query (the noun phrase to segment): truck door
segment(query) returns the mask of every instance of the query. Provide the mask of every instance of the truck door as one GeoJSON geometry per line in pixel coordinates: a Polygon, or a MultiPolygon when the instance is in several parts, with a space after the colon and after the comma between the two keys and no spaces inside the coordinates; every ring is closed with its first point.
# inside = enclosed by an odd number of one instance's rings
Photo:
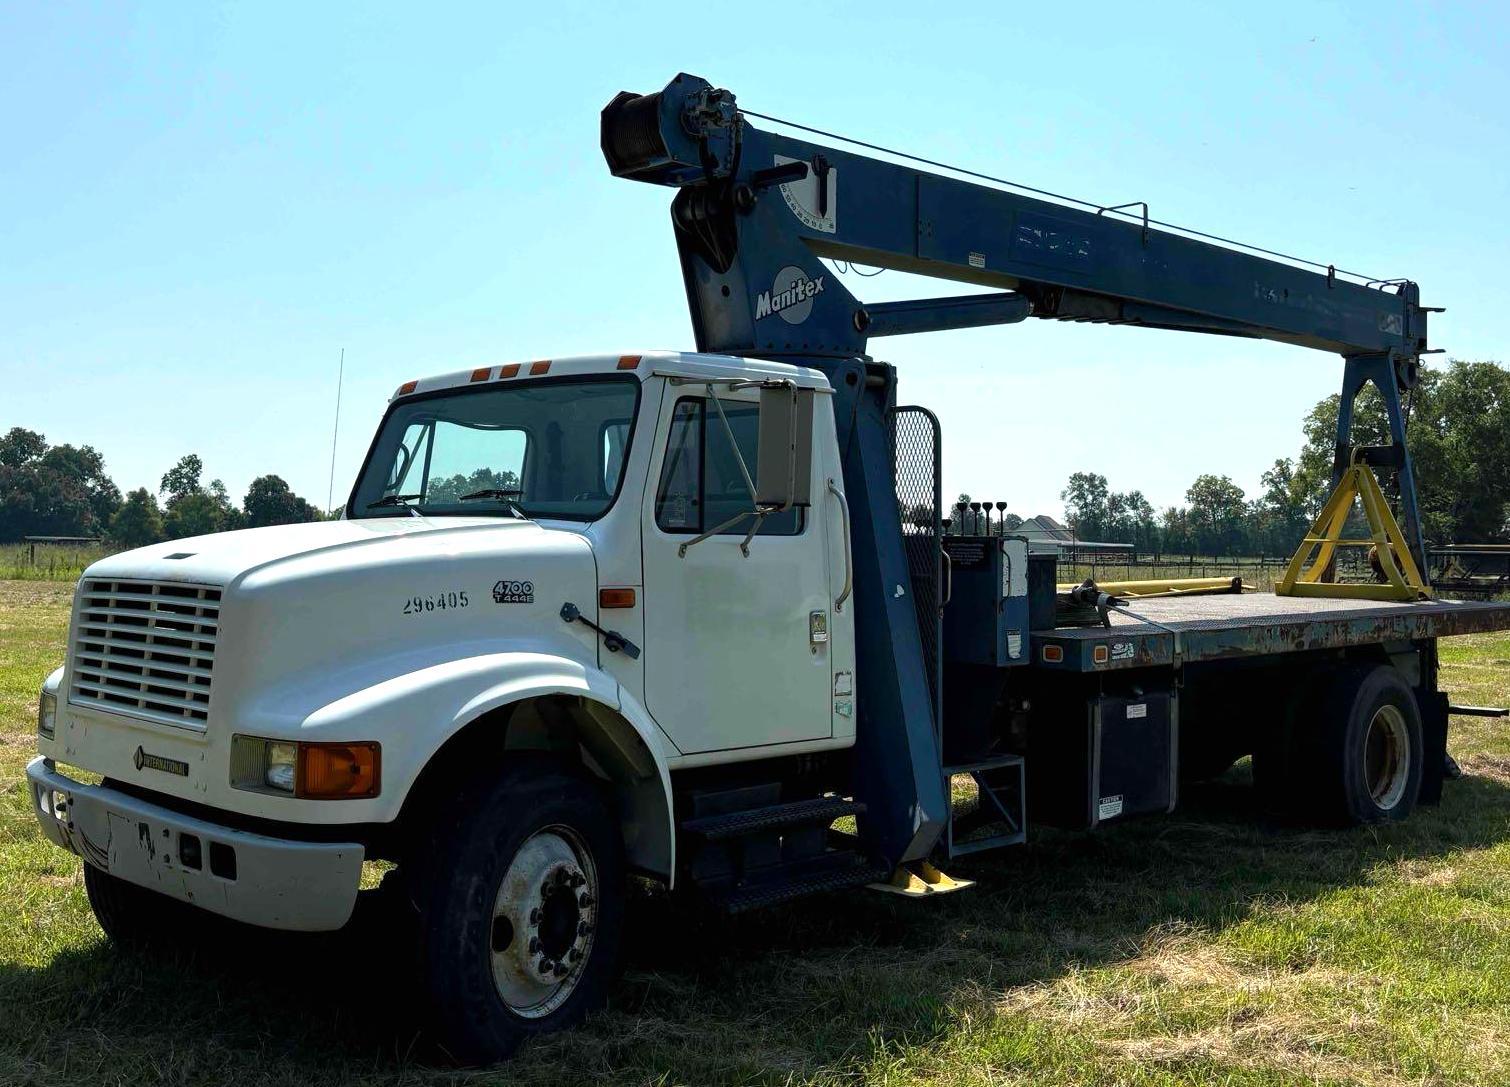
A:
{"type": "MultiPolygon", "coordinates": [[[[758,436],[758,392],[717,389],[723,418],[710,400],[708,386],[666,384],[643,514],[646,707],[685,754],[827,739],[833,735],[833,577],[825,503],[834,501],[816,477],[812,488],[813,506],[768,516],[744,555],[740,547],[753,521],[744,517],[715,535],[682,550],[692,539],[753,507],[729,431],[752,475],[755,471],[758,436]]],[[[813,473],[819,474],[821,458],[814,457],[813,473]]],[[[852,652],[845,637],[839,650],[852,652]]]]}

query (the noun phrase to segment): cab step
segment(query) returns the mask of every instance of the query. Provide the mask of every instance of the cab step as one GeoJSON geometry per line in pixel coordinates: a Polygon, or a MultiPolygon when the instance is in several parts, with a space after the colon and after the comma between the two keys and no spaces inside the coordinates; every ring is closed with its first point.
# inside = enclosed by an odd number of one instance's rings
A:
{"type": "Polygon", "coordinates": [[[850,850],[834,850],[817,857],[790,864],[763,869],[736,883],[706,888],[709,899],[727,913],[735,914],[786,902],[812,894],[853,888],[886,879],[891,871],[888,865],[850,850]]]}
{"type": "Polygon", "coordinates": [[[682,823],[682,829],[707,841],[722,841],[748,835],[792,828],[815,826],[826,827],[841,817],[863,814],[867,810],[863,803],[838,797],[826,796],[798,801],[694,818],[682,823]]]}

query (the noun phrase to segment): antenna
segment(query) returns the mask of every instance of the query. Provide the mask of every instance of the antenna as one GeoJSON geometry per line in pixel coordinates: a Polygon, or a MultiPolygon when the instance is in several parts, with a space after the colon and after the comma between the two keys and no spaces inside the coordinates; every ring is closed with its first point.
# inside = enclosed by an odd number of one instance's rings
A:
{"type": "Polygon", "coordinates": [[[326,510],[327,516],[333,507],[333,487],[342,390],[344,375],[344,346],[340,353],[340,360],[338,372],[338,381],[333,430],[331,460],[326,510]]]}

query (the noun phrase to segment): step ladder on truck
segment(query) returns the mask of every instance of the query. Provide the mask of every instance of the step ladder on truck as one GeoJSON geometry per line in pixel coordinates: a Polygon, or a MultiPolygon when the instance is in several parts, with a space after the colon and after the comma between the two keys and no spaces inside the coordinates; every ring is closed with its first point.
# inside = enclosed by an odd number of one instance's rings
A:
{"type": "MultiPolygon", "coordinates": [[[[634,871],[731,913],[862,886],[925,899],[960,887],[958,858],[1023,842],[1036,824],[1086,829],[1175,808],[1182,780],[1217,774],[1245,755],[1274,802],[1332,824],[1397,821],[1442,792],[1449,704],[1438,688],[1437,638],[1510,626],[1510,605],[1443,601],[1409,579],[1426,568],[1400,403],[1427,348],[1427,313],[1414,283],[1367,284],[1161,227],[1141,208],[1082,208],[758,127],[729,92],[682,74],[657,94],[619,94],[602,113],[602,150],[613,175],[675,190],[671,212],[697,350],[510,362],[405,382],[392,398],[340,521],[226,533],[113,555],[87,570],[76,594],[67,659],[43,688],[30,795],[47,836],[81,856],[95,915],[116,940],[181,939],[201,910],[274,929],[331,930],[350,920],[364,860],[384,859],[414,947],[428,1026],[458,1059],[492,1061],[532,1035],[570,1025],[605,997],[622,939],[626,875],[634,871]],[[897,370],[870,354],[877,337],[1021,322],[1031,317],[1260,337],[1341,355],[1345,363],[1336,475],[1377,496],[1357,472],[1391,471],[1402,520],[1376,500],[1369,518],[1395,598],[1327,593],[1328,571],[1300,564],[1293,595],[1058,584],[1053,561],[977,515],[945,532],[941,428],[930,410],[900,401],[897,370]],[[957,297],[863,304],[824,262],[851,261],[980,287],[957,297]],[[1357,449],[1349,435],[1352,399],[1370,381],[1386,399],[1393,444],[1357,449]]],[[[1307,541],[1332,555],[1342,522],[1327,521],[1307,541]]]]}

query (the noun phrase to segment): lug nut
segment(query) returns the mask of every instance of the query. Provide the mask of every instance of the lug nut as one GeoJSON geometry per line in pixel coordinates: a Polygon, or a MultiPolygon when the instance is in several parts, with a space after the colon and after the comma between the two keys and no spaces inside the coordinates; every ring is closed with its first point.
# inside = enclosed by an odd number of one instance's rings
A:
{"type": "Polygon", "coordinates": [[[554,973],[556,977],[565,977],[568,971],[567,967],[563,964],[559,962],[555,964],[554,973]]]}
{"type": "Polygon", "coordinates": [[[531,910],[529,917],[529,924],[533,927],[538,927],[542,919],[542,912],[540,908],[536,907],[531,910]]]}
{"type": "Polygon", "coordinates": [[[591,925],[585,921],[579,922],[578,931],[578,935],[584,937],[588,935],[593,931],[591,925]]]}
{"type": "Polygon", "coordinates": [[[540,950],[540,942],[538,937],[531,937],[528,946],[528,950],[530,954],[537,954],[540,950]]]}
{"type": "Polygon", "coordinates": [[[548,975],[552,973],[556,964],[551,960],[547,958],[542,958],[538,965],[538,971],[543,975],[548,975]]]}
{"type": "Polygon", "coordinates": [[[589,908],[595,903],[590,893],[583,892],[578,901],[579,908],[589,908]]]}

